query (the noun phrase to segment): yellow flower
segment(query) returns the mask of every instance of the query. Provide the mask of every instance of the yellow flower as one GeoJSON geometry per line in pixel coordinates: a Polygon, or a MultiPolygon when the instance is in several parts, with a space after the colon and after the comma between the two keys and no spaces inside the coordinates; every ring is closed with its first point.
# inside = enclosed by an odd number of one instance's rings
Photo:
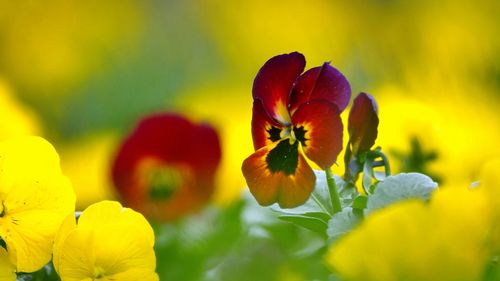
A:
{"type": "Polygon", "coordinates": [[[339,241],[330,250],[327,257],[328,264],[347,280],[480,280],[491,253],[488,245],[491,241],[489,234],[494,226],[491,205],[483,190],[458,189],[448,188],[435,193],[429,205],[417,200],[405,201],[380,210],[369,217],[357,228],[339,241]]]}
{"type": "Polygon", "coordinates": [[[128,208],[124,208],[116,201],[101,201],[90,206],[82,212],[77,224],[73,215],[69,216],[62,225],[54,244],[54,251],[53,262],[56,270],[63,281],[92,280],[118,280],[123,281],[148,280],[160,280],[155,272],[156,260],[153,248],[154,244],[154,234],[152,228],[142,215],[128,208]]]}
{"type": "Polygon", "coordinates": [[[16,280],[15,268],[10,261],[6,250],[0,247],[0,281],[12,281],[16,280]]]}
{"type": "Polygon", "coordinates": [[[15,265],[18,272],[34,272],[50,261],[54,237],[62,222],[67,215],[74,212],[75,196],[68,179],[61,173],[58,154],[49,142],[39,137],[21,137],[0,143],[0,237],[4,240],[11,263],[15,265]]]}

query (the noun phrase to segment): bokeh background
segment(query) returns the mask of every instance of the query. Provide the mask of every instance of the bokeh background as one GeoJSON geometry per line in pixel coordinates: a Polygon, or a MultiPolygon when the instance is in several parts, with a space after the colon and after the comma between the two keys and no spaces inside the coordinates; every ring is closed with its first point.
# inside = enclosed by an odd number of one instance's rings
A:
{"type": "MultiPolygon", "coordinates": [[[[250,129],[252,82],[257,71],[266,60],[277,54],[299,51],[306,56],[308,69],[328,61],[343,73],[351,83],[353,94],[363,91],[374,95],[379,104],[380,122],[378,144],[388,154],[395,171],[417,171],[427,173],[444,186],[467,184],[476,180],[483,166],[500,155],[500,2],[494,0],[426,1],[379,0],[357,1],[266,1],[132,0],[82,1],[60,0],[36,1],[0,1],[0,139],[20,134],[39,134],[52,142],[60,154],[64,172],[70,176],[78,196],[78,209],[98,200],[117,197],[109,180],[109,166],[119,143],[142,116],[153,112],[172,111],[184,114],[193,120],[212,123],[220,132],[223,150],[223,159],[213,203],[219,206],[229,206],[238,199],[245,185],[240,169],[242,160],[252,152],[250,129]]],[[[287,280],[294,280],[288,272],[292,265],[276,271],[287,280]]],[[[340,163],[333,171],[342,174],[340,163]]],[[[246,255],[260,255],[257,250],[246,255]]]]}

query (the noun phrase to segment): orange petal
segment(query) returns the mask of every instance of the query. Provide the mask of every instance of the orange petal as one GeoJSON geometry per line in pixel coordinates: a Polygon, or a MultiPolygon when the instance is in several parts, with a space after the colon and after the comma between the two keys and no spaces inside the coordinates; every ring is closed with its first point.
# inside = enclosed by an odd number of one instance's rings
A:
{"type": "Polygon", "coordinates": [[[269,168],[268,157],[269,153],[278,146],[275,144],[260,149],[243,161],[242,171],[251,192],[260,205],[267,206],[277,202],[283,208],[293,208],[301,205],[306,202],[314,188],[315,182],[315,177],[314,173],[302,155],[298,153],[296,168],[293,174],[278,170],[273,171],[269,168]]]}

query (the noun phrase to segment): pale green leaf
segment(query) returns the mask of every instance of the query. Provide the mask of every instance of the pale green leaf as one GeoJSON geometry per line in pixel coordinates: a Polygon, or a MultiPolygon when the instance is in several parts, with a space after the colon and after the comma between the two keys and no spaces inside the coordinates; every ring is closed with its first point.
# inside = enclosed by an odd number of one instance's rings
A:
{"type": "Polygon", "coordinates": [[[347,233],[357,225],[361,220],[361,216],[355,214],[351,208],[345,208],[340,212],[336,214],[332,217],[328,223],[328,227],[327,232],[330,241],[333,241],[337,239],[341,236],[347,233]]]}
{"type": "Polygon", "coordinates": [[[398,201],[413,198],[419,198],[424,200],[428,200],[431,194],[437,187],[437,183],[435,182],[429,177],[425,175],[417,173],[402,173],[397,175],[388,177],[385,180],[378,183],[372,195],[368,196],[367,209],[370,211],[384,207],[398,201]]]}
{"type": "Polygon", "coordinates": [[[319,218],[302,215],[282,215],[284,216],[279,216],[278,218],[284,221],[290,222],[297,225],[317,233],[321,235],[322,236],[326,236],[326,231],[328,226],[326,222],[322,219],[319,218]]]}

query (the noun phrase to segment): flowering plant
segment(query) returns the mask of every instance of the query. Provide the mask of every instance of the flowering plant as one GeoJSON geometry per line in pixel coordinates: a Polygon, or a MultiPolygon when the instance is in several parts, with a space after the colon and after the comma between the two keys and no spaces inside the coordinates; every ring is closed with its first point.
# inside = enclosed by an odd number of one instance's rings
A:
{"type": "Polygon", "coordinates": [[[142,215],[128,208],[122,208],[118,202],[104,201],[90,206],[78,216],[78,225],[75,219],[75,196],[69,180],[61,172],[58,154],[49,142],[39,137],[22,137],[0,142],[0,235],[2,246],[0,250],[0,281],[25,280],[159,280],[155,271],[154,234],[149,224],[142,215]]]}
{"type": "Polygon", "coordinates": [[[480,191],[448,190],[436,192],[438,184],[422,173],[403,173],[392,175],[388,159],[379,146],[373,148],[377,138],[379,121],[377,104],[373,96],[363,93],[356,95],[349,113],[347,127],[349,138],[345,147],[343,176],[334,176],[330,168],[342,149],[342,125],[339,115],[347,105],[350,95],[349,84],[342,74],[328,64],[313,69],[301,75],[304,63],[303,56],[297,53],[275,56],[264,64],[254,80],[252,130],[255,152],[243,162],[242,169],[250,190],[259,204],[266,206],[278,202],[270,207],[278,213],[280,219],[310,230],[326,238],[325,244],[330,246],[327,260],[334,275],[329,276],[335,280],[495,280],[500,276],[497,266],[499,213],[495,203],[484,197],[487,193],[483,186],[480,191]],[[429,237],[436,237],[445,232],[450,236],[462,229],[450,216],[455,212],[472,225],[478,224],[478,231],[470,231],[468,237],[455,242],[446,243],[439,239],[428,242],[429,237]],[[457,202],[470,201],[473,205],[467,211],[456,209],[451,202],[452,198],[458,198],[457,202]],[[301,151],[324,171],[312,171],[302,156],[301,151]],[[412,247],[418,245],[422,250],[418,258],[409,259],[404,255],[420,252],[412,247]],[[393,250],[389,244],[400,240],[403,247],[393,250]],[[429,229],[430,233],[425,237],[419,236],[417,229],[429,229]],[[465,247],[470,256],[462,256],[456,253],[465,247]],[[390,252],[375,258],[380,250],[390,252]],[[436,260],[446,260],[445,266],[436,260]],[[482,218],[477,220],[478,213],[483,213],[482,218]],[[421,266],[428,269],[419,272],[421,266]],[[483,245],[490,245],[489,251],[483,245]],[[440,254],[435,249],[443,249],[440,254]]]}
{"type": "Polygon", "coordinates": [[[500,279],[498,260],[500,253],[499,162],[488,163],[478,176],[479,182],[464,188],[441,187],[428,175],[413,172],[393,174],[388,157],[377,144],[383,122],[374,96],[362,92],[355,96],[347,116],[341,118],[351,99],[351,87],[346,77],[329,63],[304,71],[306,62],[302,54],[295,52],[272,57],[257,71],[252,90],[253,102],[251,128],[253,151],[243,162],[241,170],[250,191],[240,199],[223,206],[212,204],[212,196],[225,182],[218,182],[218,168],[225,159],[217,128],[207,123],[195,122],[180,114],[162,112],[143,117],[117,147],[108,169],[120,201],[105,200],[91,204],[81,212],[75,212],[75,196],[69,178],[60,170],[58,154],[49,142],[39,137],[20,137],[0,143],[0,281],[145,280],[190,280],[209,281],[232,280],[471,280],[492,281],[500,279]]]}
{"type": "Polygon", "coordinates": [[[242,170],[252,193],[261,205],[270,205],[275,202],[280,206],[275,208],[284,213],[282,219],[294,222],[317,232],[336,238],[340,232],[347,231],[346,227],[352,227],[366,214],[375,209],[404,198],[417,197],[427,199],[432,191],[437,185],[428,177],[417,174],[399,175],[392,178],[387,157],[378,147],[372,150],[377,136],[377,129],[379,121],[377,105],[373,97],[365,93],[361,93],[355,98],[349,114],[348,125],[349,138],[344,158],[345,166],[344,178],[334,177],[331,168],[342,148],[343,125],[339,114],[346,108],[351,95],[349,83],[341,73],[327,63],[320,67],[313,68],[299,76],[305,65],[305,58],[299,52],[274,57],[265,63],[255,78],[253,90],[254,103],[253,107],[252,130],[255,152],[243,162],[242,170]],[[400,189],[401,194],[385,194],[386,185],[394,180],[404,185],[411,184],[414,188],[400,189]],[[313,172],[302,155],[301,150],[314,163],[324,170],[313,172]],[[363,193],[359,193],[355,185],[359,174],[363,174],[362,183],[363,193]],[[385,171],[381,175],[375,168],[384,166],[385,171]],[[300,207],[292,213],[282,208],[293,208],[300,207]]]}

